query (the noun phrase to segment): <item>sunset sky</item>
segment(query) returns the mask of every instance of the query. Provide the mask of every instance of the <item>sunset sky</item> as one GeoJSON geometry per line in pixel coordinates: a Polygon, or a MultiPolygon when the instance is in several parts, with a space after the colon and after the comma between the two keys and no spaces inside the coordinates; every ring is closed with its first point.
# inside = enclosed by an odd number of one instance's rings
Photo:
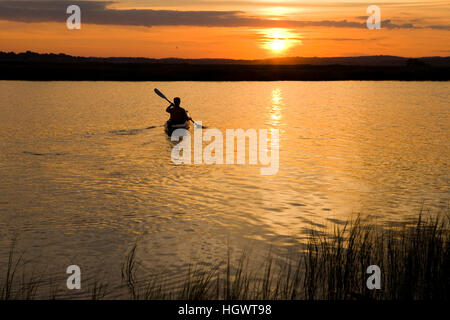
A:
{"type": "Polygon", "coordinates": [[[118,56],[202,58],[219,58],[252,59],[289,56],[317,57],[376,55],[396,55],[408,57],[433,56],[450,56],[450,1],[414,0],[373,0],[366,2],[359,0],[350,0],[335,2],[324,0],[294,1],[288,0],[139,0],[85,1],[34,1],[0,0],[0,51],[22,52],[29,50],[42,53],[62,53],[84,56],[118,56]],[[66,7],[75,3],[81,7],[81,30],[68,30],[66,26],[66,7]],[[369,30],[366,26],[367,15],[366,10],[369,5],[378,5],[381,10],[381,30],[369,30]]]}

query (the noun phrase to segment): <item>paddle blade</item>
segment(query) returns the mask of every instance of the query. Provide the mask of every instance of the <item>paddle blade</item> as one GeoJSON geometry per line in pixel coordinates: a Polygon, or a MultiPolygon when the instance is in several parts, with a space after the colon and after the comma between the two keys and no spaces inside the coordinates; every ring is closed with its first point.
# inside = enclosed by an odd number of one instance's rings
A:
{"type": "Polygon", "coordinates": [[[194,127],[199,128],[206,129],[207,127],[200,124],[196,122],[192,119],[188,119],[196,126],[194,127]]]}
{"type": "Polygon", "coordinates": [[[166,96],[160,91],[156,88],[155,87],[154,91],[157,95],[166,100],[168,100],[166,96]]]}

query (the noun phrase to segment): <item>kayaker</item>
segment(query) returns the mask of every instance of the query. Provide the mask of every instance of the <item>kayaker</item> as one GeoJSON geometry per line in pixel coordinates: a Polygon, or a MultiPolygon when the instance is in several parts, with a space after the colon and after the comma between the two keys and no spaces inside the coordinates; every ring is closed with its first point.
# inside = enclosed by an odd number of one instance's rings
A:
{"type": "Polygon", "coordinates": [[[183,124],[187,121],[191,120],[186,110],[180,106],[181,100],[179,97],[175,97],[177,98],[174,98],[174,102],[167,107],[166,112],[170,113],[170,117],[169,121],[171,125],[183,124]]]}

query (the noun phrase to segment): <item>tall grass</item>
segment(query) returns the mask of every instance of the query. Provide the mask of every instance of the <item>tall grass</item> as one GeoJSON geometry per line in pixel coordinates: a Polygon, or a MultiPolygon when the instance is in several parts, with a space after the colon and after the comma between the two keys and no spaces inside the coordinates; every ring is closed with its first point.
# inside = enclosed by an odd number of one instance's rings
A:
{"type": "MultiPolygon", "coordinates": [[[[11,244],[8,259],[6,273],[3,279],[0,279],[0,300],[7,300],[11,299],[13,290],[13,286],[17,271],[20,264],[22,260],[22,256],[16,259],[14,253],[16,243],[16,239],[14,239],[11,244]]],[[[24,292],[29,292],[29,290],[24,289],[24,292]]]]}
{"type": "MultiPolygon", "coordinates": [[[[122,285],[127,288],[128,295],[122,298],[137,299],[181,299],[196,300],[219,299],[260,299],[353,300],[384,299],[389,300],[434,299],[448,300],[450,296],[450,250],[449,216],[424,221],[420,214],[415,225],[386,231],[378,231],[363,223],[358,219],[341,227],[336,227],[332,236],[325,236],[319,233],[312,232],[305,248],[297,252],[294,256],[277,259],[269,252],[261,265],[256,264],[247,252],[242,253],[238,260],[233,260],[230,250],[225,262],[212,267],[203,267],[198,264],[190,265],[183,280],[176,289],[167,289],[161,276],[145,277],[141,275],[136,243],[131,249],[122,266],[122,285]],[[378,265],[381,270],[381,290],[369,290],[366,285],[366,281],[369,276],[366,272],[369,265],[378,265]]],[[[0,299],[32,299],[36,297],[37,288],[40,282],[33,276],[27,281],[17,282],[16,276],[22,257],[14,259],[14,249],[11,249],[5,276],[1,278],[0,299]]],[[[108,299],[108,284],[95,281],[90,290],[92,299],[108,299]]]]}

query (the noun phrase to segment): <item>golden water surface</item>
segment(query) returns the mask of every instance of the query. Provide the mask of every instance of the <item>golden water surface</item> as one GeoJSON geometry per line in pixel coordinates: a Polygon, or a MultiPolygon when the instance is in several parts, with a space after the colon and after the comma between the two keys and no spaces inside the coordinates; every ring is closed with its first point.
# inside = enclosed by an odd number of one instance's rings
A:
{"type": "Polygon", "coordinates": [[[245,246],[261,249],[271,247],[275,254],[303,242],[311,229],[327,231],[359,214],[378,227],[390,227],[407,222],[416,217],[421,207],[434,214],[447,210],[449,201],[450,83],[420,82],[186,82],[26,82],[0,81],[0,270],[5,266],[11,239],[18,237],[17,247],[32,265],[50,265],[52,272],[65,276],[65,266],[79,264],[87,278],[105,270],[105,277],[116,277],[124,256],[130,245],[137,242],[143,266],[150,272],[172,272],[175,278],[192,260],[211,266],[226,258],[228,248],[239,250],[245,246]],[[165,124],[167,104],[152,92],[155,86],[170,97],[179,96],[195,121],[219,130],[276,128],[280,133],[279,173],[272,176],[261,176],[259,165],[174,165],[171,161],[171,143],[161,127],[145,128],[165,124]]]}

